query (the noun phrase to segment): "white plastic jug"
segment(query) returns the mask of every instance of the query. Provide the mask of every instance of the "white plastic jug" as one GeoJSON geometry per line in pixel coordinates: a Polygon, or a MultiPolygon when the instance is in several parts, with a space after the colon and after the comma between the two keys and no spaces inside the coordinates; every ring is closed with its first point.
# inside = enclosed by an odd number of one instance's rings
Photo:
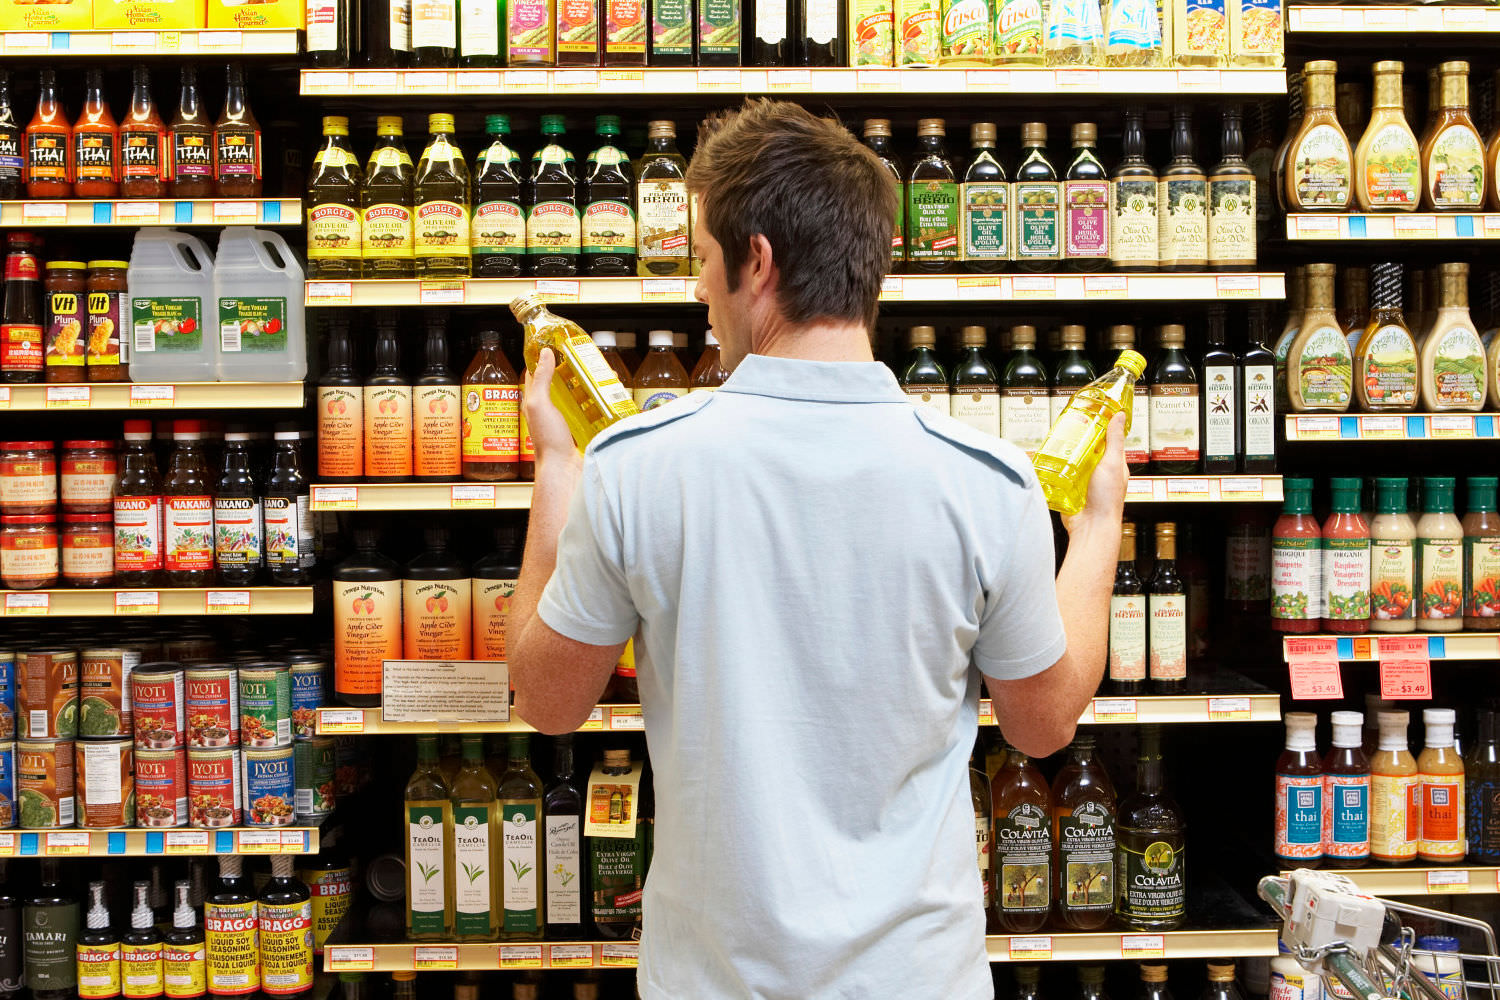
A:
{"type": "Polygon", "coordinates": [[[134,382],[212,381],[216,379],[218,344],[213,282],[214,258],[206,245],[197,237],[171,229],[146,228],[139,231],[133,244],[128,273],[129,310],[126,318],[131,330],[130,375],[134,382]]]}
{"type": "Polygon", "coordinates": [[[304,313],[304,270],[283,238],[274,232],[252,228],[225,228],[219,241],[214,280],[219,353],[218,378],[222,381],[302,381],[307,373],[307,360],[304,313]]]}

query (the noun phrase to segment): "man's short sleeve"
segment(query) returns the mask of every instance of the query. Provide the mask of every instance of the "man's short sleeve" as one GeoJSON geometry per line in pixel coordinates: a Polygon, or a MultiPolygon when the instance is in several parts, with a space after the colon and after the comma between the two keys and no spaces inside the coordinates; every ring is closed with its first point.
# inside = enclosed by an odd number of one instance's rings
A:
{"type": "Polygon", "coordinates": [[[608,498],[593,457],[586,459],[580,482],[574,494],[567,521],[558,541],[556,566],[540,600],[537,613],[555,631],[568,638],[591,645],[608,646],[624,642],[634,634],[640,621],[625,578],[622,540],[617,512],[608,498]]]}
{"type": "Polygon", "coordinates": [[[1003,571],[987,583],[978,639],[973,649],[973,661],[985,675],[1001,680],[1015,680],[1033,675],[1057,663],[1066,649],[1066,639],[1056,598],[1052,527],[1040,486],[1032,479],[1021,507],[1021,515],[1010,533],[1011,551],[1003,571]]]}

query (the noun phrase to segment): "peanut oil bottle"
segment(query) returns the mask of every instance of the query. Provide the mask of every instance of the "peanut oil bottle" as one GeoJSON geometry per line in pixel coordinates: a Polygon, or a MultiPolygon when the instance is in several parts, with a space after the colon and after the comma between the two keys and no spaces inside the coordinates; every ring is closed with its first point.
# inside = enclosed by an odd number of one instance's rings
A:
{"type": "Polygon", "coordinates": [[[565,418],[576,444],[581,448],[612,423],[639,412],[635,403],[590,337],[576,324],[554,315],[536,296],[515,297],[509,307],[524,329],[524,357],[528,371],[534,372],[543,347],[552,349],[558,368],[551,385],[550,396],[565,418]]]}

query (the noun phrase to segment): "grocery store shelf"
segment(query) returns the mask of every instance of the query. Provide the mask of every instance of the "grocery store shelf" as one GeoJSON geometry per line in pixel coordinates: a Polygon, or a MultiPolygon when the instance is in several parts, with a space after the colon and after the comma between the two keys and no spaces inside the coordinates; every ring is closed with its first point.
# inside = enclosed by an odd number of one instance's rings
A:
{"type": "Polygon", "coordinates": [[[1127,486],[1126,501],[1187,503],[1200,502],[1277,502],[1283,499],[1282,485],[1283,476],[1132,476],[1127,486]]]}
{"type": "Polygon", "coordinates": [[[1379,214],[1299,214],[1286,216],[1287,238],[1293,240],[1450,240],[1461,239],[1500,240],[1500,213],[1396,213],[1379,214]]]}
{"type": "Polygon", "coordinates": [[[304,401],[304,387],[302,382],[205,382],[201,383],[110,383],[0,386],[0,408],[19,411],[71,409],[116,410],[288,408],[300,408],[304,401]]]}
{"type": "Polygon", "coordinates": [[[155,200],[16,200],[0,201],[0,225],[37,227],[77,227],[96,226],[133,227],[157,225],[178,226],[228,226],[233,225],[300,226],[302,222],[301,204],[298,199],[212,199],[178,200],[164,198],[155,200]]]}
{"type": "Polygon", "coordinates": [[[310,493],[311,509],[315,511],[350,510],[375,511],[411,510],[526,509],[530,506],[533,485],[530,481],[503,483],[434,483],[365,484],[354,486],[312,485],[310,493]]]}
{"type": "Polygon", "coordinates": [[[226,615],[311,614],[313,610],[313,587],[256,587],[237,589],[183,588],[146,590],[82,589],[18,591],[4,591],[3,617],[79,617],[157,615],[226,615]]]}
{"type": "Polygon", "coordinates": [[[1316,658],[1308,651],[1309,639],[1313,645],[1331,642],[1334,655],[1341,661],[1372,661],[1380,659],[1380,644],[1387,640],[1401,644],[1402,648],[1391,656],[1406,657],[1411,653],[1405,646],[1416,638],[1425,639],[1428,660],[1485,660],[1500,659],[1500,633],[1470,632],[1441,634],[1410,633],[1398,636],[1359,635],[1355,636],[1323,635],[1283,636],[1284,658],[1291,659],[1301,657],[1316,658]]]}
{"type": "MultiPolygon", "coordinates": [[[[1285,296],[1284,274],[1277,272],[1226,274],[970,275],[895,275],[885,278],[880,299],[887,302],[1030,301],[1281,299],[1285,296]]],[[[552,303],[617,305],[694,303],[695,278],[656,278],[496,279],[307,281],[304,303],[318,306],[508,305],[516,295],[535,294],[552,303]]]]}
{"type": "MultiPolygon", "coordinates": [[[[124,30],[51,31],[53,30],[7,31],[0,34],[0,56],[87,56],[108,55],[132,58],[153,55],[292,55],[298,53],[298,31],[281,29],[140,31],[124,30]]],[[[20,7],[23,12],[32,8],[20,7]]]]}
{"type": "Polygon", "coordinates": [[[1436,414],[1418,414],[1298,415],[1287,415],[1285,419],[1286,440],[1299,442],[1338,441],[1452,440],[1500,439],[1500,422],[1495,414],[1450,413],[1436,414]]]}
{"type": "Polygon", "coordinates": [[[1443,866],[1441,867],[1386,868],[1374,867],[1352,870],[1338,869],[1338,873],[1351,879],[1362,891],[1373,895],[1394,896],[1444,895],[1457,893],[1480,894],[1492,894],[1500,891],[1500,868],[1487,866],[1443,866]]]}
{"type": "MultiPolygon", "coordinates": [[[[1279,695],[1265,690],[1248,694],[1193,694],[1094,699],[1080,720],[1080,724],[1187,723],[1253,722],[1280,721],[1279,695]]],[[[317,735],[367,735],[535,732],[534,728],[517,716],[508,722],[385,722],[380,708],[352,708],[326,707],[317,709],[316,730],[317,735]]],[[[642,731],[645,727],[639,704],[609,704],[596,706],[579,732],[613,732],[642,731]]],[[[990,699],[982,699],[979,708],[979,725],[996,726],[990,699]]],[[[1240,687],[1251,687],[1250,682],[1242,682],[1240,687]]]]}
{"type": "Polygon", "coordinates": [[[1048,935],[990,935],[985,939],[990,962],[1025,961],[1089,961],[1274,956],[1277,952],[1278,928],[1267,928],[1214,930],[1187,930],[1152,933],[1109,931],[1089,933],[1059,933],[1048,935]]]}
{"type": "Polygon", "coordinates": [[[377,70],[301,70],[302,96],[429,96],[433,95],[560,96],[778,94],[974,95],[1109,94],[1284,94],[1286,73],[1280,69],[1047,69],[1043,68],[933,69],[851,68],[805,69],[682,69],[646,69],[377,70]]]}
{"type": "Polygon", "coordinates": [[[1500,8],[1475,6],[1434,6],[1292,6],[1288,8],[1289,30],[1294,33],[1382,33],[1403,32],[1500,33],[1500,8]]]}
{"type": "Polygon", "coordinates": [[[0,832],[0,857],[132,857],[249,854],[312,854],[319,850],[320,837],[318,827],[201,830],[197,829],[158,830],[132,829],[102,831],[86,830],[29,831],[0,832]]]}

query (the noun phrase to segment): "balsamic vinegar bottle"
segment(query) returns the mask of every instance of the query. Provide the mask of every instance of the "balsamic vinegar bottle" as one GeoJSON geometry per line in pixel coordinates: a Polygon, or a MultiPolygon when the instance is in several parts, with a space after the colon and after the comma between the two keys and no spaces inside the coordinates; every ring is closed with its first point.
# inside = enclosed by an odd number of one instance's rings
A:
{"type": "Polygon", "coordinates": [[[1201,361],[1203,399],[1200,406],[1200,437],[1202,452],[1202,472],[1212,474],[1232,473],[1236,471],[1241,446],[1241,421],[1237,411],[1240,404],[1240,391],[1238,383],[1240,368],[1234,352],[1226,346],[1224,306],[1214,306],[1208,311],[1206,345],[1201,361]]]}
{"type": "Polygon", "coordinates": [[[788,65],[792,60],[793,0],[746,0],[744,24],[751,31],[745,66],[776,67],[788,65]]]}
{"type": "Polygon", "coordinates": [[[1240,359],[1240,379],[1241,395],[1239,408],[1241,451],[1241,471],[1248,473],[1272,473],[1276,468],[1275,359],[1266,344],[1269,327],[1268,306],[1258,303],[1250,306],[1247,345],[1240,359]]]}
{"type": "Polygon", "coordinates": [[[1108,636],[1108,689],[1115,694],[1133,696],[1143,693],[1147,671],[1147,600],[1142,582],[1136,572],[1136,526],[1128,521],[1122,523],[1122,535],[1110,605],[1110,622],[1108,636]]]}
{"type": "Polygon", "coordinates": [[[802,66],[815,67],[828,67],[841,65],[846,59],[846,0],[788,0],[795,5],[795,35],[797,47],[797,63],[802,66]]]}

